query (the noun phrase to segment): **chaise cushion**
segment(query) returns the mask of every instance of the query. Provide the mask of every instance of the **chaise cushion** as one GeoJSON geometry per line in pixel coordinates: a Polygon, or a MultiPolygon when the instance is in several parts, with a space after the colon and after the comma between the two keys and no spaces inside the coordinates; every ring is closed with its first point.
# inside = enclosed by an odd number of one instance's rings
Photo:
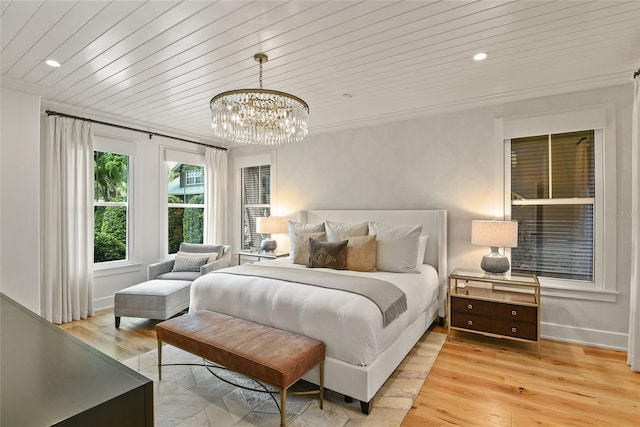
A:
{"type": "Polygon", "coordinates": [[[187,280],[152,280],[126,288],[117,292],[114,299],[114,313],[115,317],[138,317],[154,319],[168,319],[183,310],[189,307],[190,299],[190,291],[191,281],[187,280]]]}

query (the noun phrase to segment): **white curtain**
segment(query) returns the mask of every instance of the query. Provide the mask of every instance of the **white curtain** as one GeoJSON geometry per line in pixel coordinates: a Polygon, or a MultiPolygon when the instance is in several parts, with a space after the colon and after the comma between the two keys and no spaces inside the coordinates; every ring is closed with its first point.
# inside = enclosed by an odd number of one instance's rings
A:
{"type": "Polygon", "coordinates": [[[210,244],[224,244],[226,240],[227,208],[227,151],[213,148],[207,148],[205,162],[206,195],[205,200],[205,211],[207,217],[205,223],[205,243],[210,244]]]}
{"type": "Polygon", "coordinates": [[[631,289],[629,331],[628,354],[628,363],[633,371],[640,371],[640,257],[640,75],[634,76],[634,97],[632,127],[632,208],[631,265],[631,281],[630,285],[631,289]]]}
{"type": "Polygon", "coordinates": [[[86,318],[94,315],[93,300],[93,135],[90,122],[50,115],[47,119],[43,162],[43,207],[41,261],[41,315],[49,321],[58,324],[86,318]]]}

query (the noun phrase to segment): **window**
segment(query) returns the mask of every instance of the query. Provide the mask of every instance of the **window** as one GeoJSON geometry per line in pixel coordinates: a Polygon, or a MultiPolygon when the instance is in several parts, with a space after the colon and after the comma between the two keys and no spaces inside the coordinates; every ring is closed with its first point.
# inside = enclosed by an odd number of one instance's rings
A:
{"type": "Polygon", "coordinates": [[[110,152],[94,151],[94,263],[124,260],[128,259],[129,211],[128,195],[129,183],[129,156],[110,152]]]}
{"type": "Polygon", "coordinates": [[[596,205],[595,148],[596,130],[583,131],[518,138],[511,140],[510,160],[511,166],[511,218],[518,221],[518,246],[512,249],[512,270],[518,272],[533,272],[537,276],[594,282],[594,244],[595,234],[594,209],[596,205]]]}
{"type": "Polygon", "coordinates": [[[496,129],[501,132],[504,143],[504,208],[505,218],[519,221],[518,247],[510,250],[513,270],[536,272],[539,277],[543,295],[565,298],[615,302],[617,293],[617,264],[616,157],[615,104],[604,104],[599,106],[543,115],[521,116],[496,119],[496,129]]]}
{"type": "Polygon", "coordinates": [[[200,169],[190,169],[186,170],[186,185],[196,185],[200,184],[200,185],[204,184],[204,172],[203,168],[198,168],[200,169]]]}
{"type": "Polygon", "coordinates": [[[168,253],[172,254],[177,252],[181,242],[194,243],[203,243],[204,231],[204,167],[196,165],[167,161],[168,190],[168,253]]]}
{"type": "Polygon", "coordinates": [[[256,232],[256,218],[270,216],[271,208],[271,169],[270,165],[262,165],[241,168],[241,240],[242,250],[259,249],[262,236],[256,232]]]}

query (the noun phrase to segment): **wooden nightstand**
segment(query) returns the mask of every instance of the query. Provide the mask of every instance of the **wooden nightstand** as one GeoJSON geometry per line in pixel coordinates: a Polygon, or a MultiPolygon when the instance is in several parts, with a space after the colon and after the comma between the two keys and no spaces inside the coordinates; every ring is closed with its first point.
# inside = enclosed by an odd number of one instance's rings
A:
{"type": "Polygon", "coordinates": [[[451,330],[457,330],[490,336],[528,342],[537,344],[538,356],[540,351],[540,286],[536,275],[509,273],[502,275],[491,275],[481,271],[457,269],[449,275],[448,298],[448,315],[449,321],[448,334],[451,335],[451,330]]]}
{"type": "Polygon", "coordinates": [[[274,259],[290,255],[289,252],[267,252],[261,251],[243,250],[235,253],[238,257],[238,264],[241,264],[241,258],[246,257],[259,261],[263,259],[274,259]]]}

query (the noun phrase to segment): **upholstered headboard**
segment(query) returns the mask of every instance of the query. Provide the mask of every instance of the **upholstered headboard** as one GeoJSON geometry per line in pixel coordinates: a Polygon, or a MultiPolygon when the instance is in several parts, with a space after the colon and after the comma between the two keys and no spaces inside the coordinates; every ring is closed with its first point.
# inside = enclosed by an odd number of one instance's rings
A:
{"type": "Polygon", "coordinates": [[[437,269],[440,283],[439,315],[444,318],[445,314],[446,289],[448,273],[447,266],[447,210],[308,210],[299,212],[299,221],[305,223],[320,223],[326,220],[345,223],[367,221],[374,221],[391,225],[414,225],[421,224],[423,228],[422,235],[429,235],[425,254],[424,263],[431,265],[437,269]]]}

